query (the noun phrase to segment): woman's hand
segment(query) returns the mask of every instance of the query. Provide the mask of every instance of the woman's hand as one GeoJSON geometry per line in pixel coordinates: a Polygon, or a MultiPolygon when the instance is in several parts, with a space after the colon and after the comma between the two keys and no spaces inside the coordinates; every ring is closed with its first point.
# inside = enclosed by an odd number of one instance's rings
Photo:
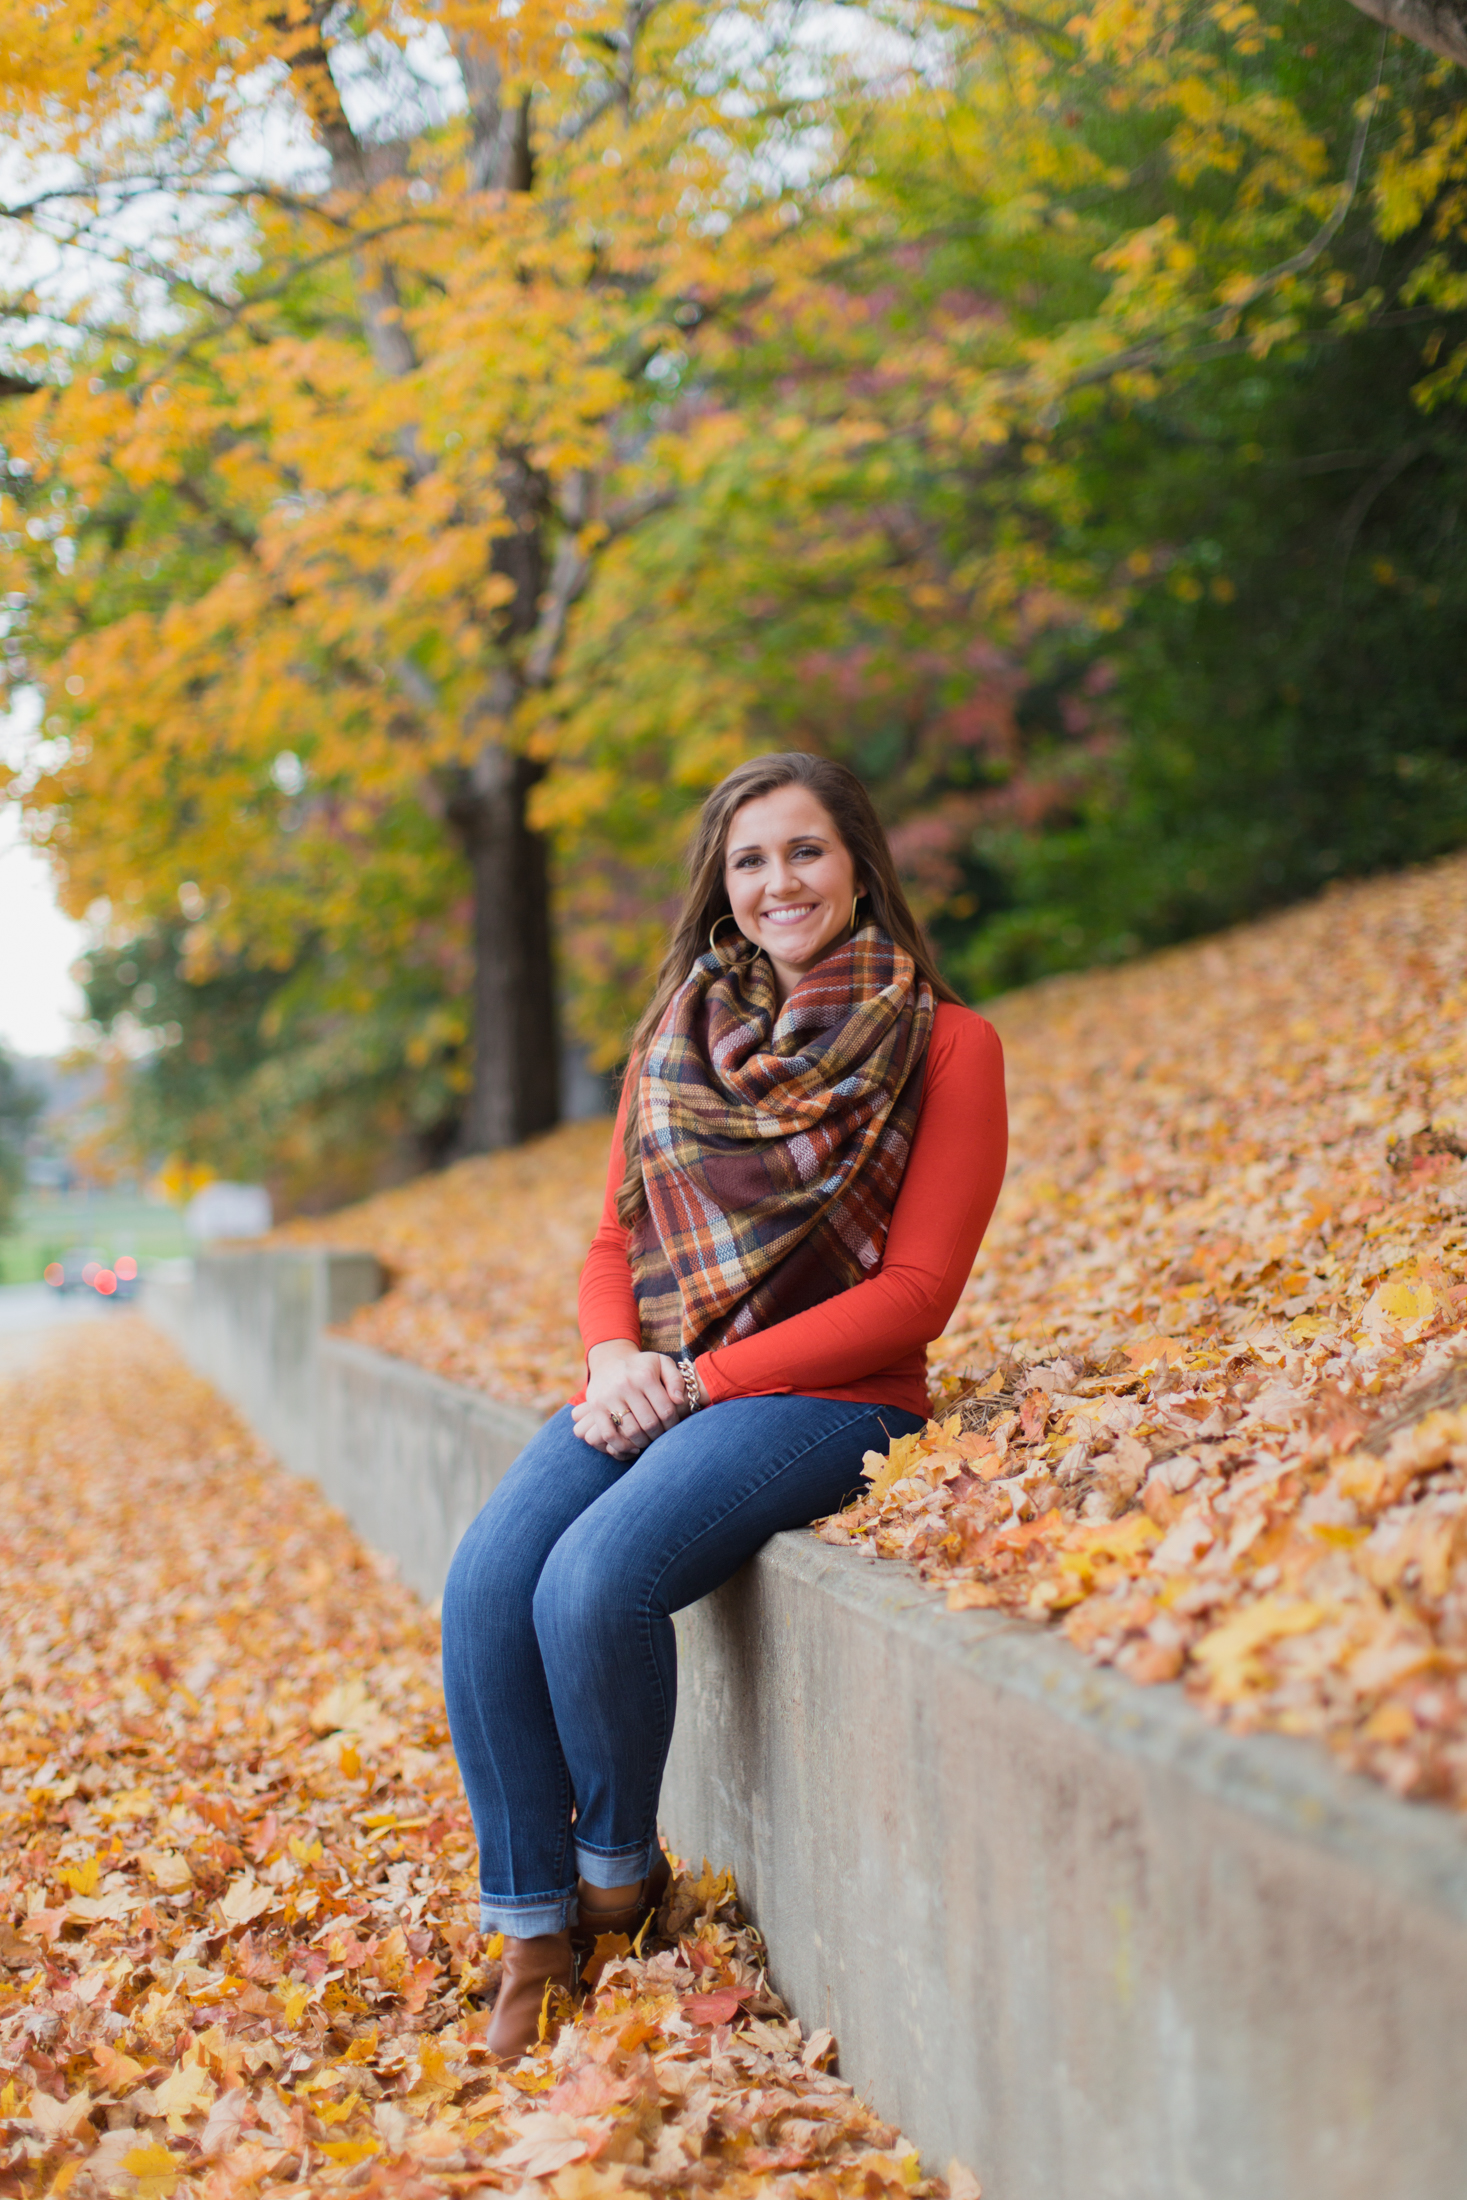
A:
{"type": "Polygon", "coordinates": [[[627,1340],[611,1340],[592,1347],[587,1355],[588,1373],[586,1399],[572,1408],[574,1434],[615,1458],[635,1458],[659,1435],[683,1418],[688,1411],[682,1378],[674,1360],[668,1355],[644,1352],[627,1340]]]}

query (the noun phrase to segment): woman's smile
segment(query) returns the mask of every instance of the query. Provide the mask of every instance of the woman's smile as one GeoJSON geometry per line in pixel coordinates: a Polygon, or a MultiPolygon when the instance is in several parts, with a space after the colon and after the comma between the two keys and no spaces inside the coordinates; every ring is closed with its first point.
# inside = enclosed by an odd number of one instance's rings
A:
{"type": "Polygon", "coordinates": [[[781,1000],[851,926],[853,905],[860,887],[855,864],[823,804],[804,786],[787,784],[740,807],[730,823],[723,875],[732,913],[742,934],[766,951],[773,966],[781,1000]]]}

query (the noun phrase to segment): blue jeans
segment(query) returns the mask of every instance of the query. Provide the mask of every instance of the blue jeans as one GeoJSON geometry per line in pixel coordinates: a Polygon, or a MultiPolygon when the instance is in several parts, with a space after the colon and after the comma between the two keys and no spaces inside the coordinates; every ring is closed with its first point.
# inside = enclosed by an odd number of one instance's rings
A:
{"type": "Polygon", "coordinates": [[[521,1453],[463,1539],[453,1561],[443,1603],[444,1684],[453,1743],[472,1810],[480,1857],[481,1928],[527,1938],[574,1923],[576,1874],[600,1888],[641,1880],[655,1851],[657,1803],[676,1710],[676,1647],[671,1615],[721,1585],[773,1535],[833,1511],[860,1489],[863,1454],[923,1425],[902,1410],[792,1396],[729,1400],[686,1417],[631,1461],[613,1459],[574,1436],[569,1406],[555,1415],[521,1453]]]}

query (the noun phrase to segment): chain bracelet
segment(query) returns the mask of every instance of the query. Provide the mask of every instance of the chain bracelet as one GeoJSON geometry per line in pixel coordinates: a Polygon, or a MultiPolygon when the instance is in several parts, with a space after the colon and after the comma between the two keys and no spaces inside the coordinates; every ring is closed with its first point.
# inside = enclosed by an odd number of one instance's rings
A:
{"type": "Polygon", "coordinates": [[[682,1377],[689,1413],[699,1410],[701,1403],[698,1379],[693,1363],[687,1356],[678,1358],[677,1365],[682,1377]]]}

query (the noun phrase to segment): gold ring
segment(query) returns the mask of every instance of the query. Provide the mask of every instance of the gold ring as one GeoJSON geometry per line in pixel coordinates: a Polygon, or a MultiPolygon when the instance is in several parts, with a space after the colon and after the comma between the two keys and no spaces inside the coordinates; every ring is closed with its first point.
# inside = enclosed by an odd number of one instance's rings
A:
{"type": "Polygon", "coordinates": [[[621,1413],[614,1410],[609,1410],[609,1417],[613,1425],[620,1430],[623,1424],[623,1417],[621,1413]]]}

